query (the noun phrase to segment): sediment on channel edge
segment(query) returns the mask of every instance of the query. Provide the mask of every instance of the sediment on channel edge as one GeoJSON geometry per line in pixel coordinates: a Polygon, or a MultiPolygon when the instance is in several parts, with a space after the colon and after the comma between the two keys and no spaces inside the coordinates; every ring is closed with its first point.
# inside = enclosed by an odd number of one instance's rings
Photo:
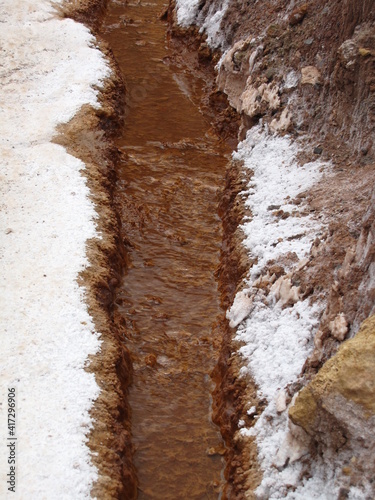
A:
{"type": "MultiPolygon", "coordinates": [[[[264,404],[257,397],[257,389],[250,377],[240,377],[241,357],[238,352],[241,343],[235,340],[233,331],[227,319],[223,318],[221,324],[223,337],[220,355],[218,363],[212,374],[216,386],[213,396],[213,420],[220,428],[227,447],[225,456],[226,462],[225,474],[226,484],[223,494],[223,499],[242,499],[248,491],[254,491],[261,481],[261,473],[257,458],[257,449],[254,440],[247,440],[237,439],[240,419],[245,421],[247,426],[251,426],[253,417],[248,415],[247,410],[253,405],[261,412],[264,404]]],[[[240,225],[246,212],[240,193],[245,187],[251,174],[244,171],[242,163],[237,161],[232,161],[228,168],[226,176],[226,182],[220,201],[219,212],[223,222],[224,236],[220,267],[217,272],[222,301],[226,310],[233,301],[235,294],[243,287],[243,282],[252,264],[242,243],[243,235],[240,225]]]]}
{"type": "Polygon", "coordinates": [[[113,139],[123,122],[125,87],[110,50],[101,40],[97,30],[107,4],[108,0],[90,1],[84,0],[70,4],[66,3],[60,13],[61,17],[70,17],[88,26],[97,38],[98,46],[106,58],[111,69],[111,74],[99,91],[100,108],[96,109],[84,105],[70,122],[59,127],[55,142],[65,147],[68,152],[82,160],[87,167],[81,173],[85,176],[97,214],[96,225],[102,239],[95,238],[87,242],[87,254],[89,265],[79,276],[78,283],[84,288],[89,311],[102,342],[100,352],[90,357],[89,372],[94,373],[100,392],[90,412],[93,423],[88,439],[92,463],[98,468],[98,479],[92,489],[92,496],[99,498],[128,499],[137,498],[137,481],[132,459],[133,450],[131,442],[130,409],[127,400],[127,388],[131,381],[132,367],[130,355],[122,340],[122,325],[118,322],[113,306],[116,288],[120,284],[126,265],[126,250],[120,236],[120,223],[113,196],[117,177],[116,170],[117,152],[113,144],[113,139]]]}
{"type": "MultiPolygon", "coordinates": [[[[124,106],[124,86],[109,48],[98,41],[112,68],[112,75],[100,92],[101,109],[83,107],[70,123],[61,127],[55,141],[86,163],[85,175],[98,213],[97,227],[104,238],[88,242],[88,253],[90,265],[82,274],[79,281],[85,287],[90,313],[103,342],[101,352],[92,358],[88,370],[94,373],[101,392],[91,411],[94,426],[90,433],[88,444],[92,452],[92,461],[99,470],[99,478],[91,494],[100,498],[137,498],[137,476],[132,461],[133,450],[131,442],[130,413],[126,398],[127,388],[131,380],[132,369],[130,355],[121,340],[124,326],[119,322],[113,307],[116,288],[121,281],[126,264],[126,249],[120,237],[120,224],[113,198],[113,192],[116,181],[116,165],[117,151],[113,146],[112,139],[121,125],[124,106]]],[[[223,343],[219,362],[212,375],[217,387],[214,393],[213,416],[215,423],[219,425],[227,446],[225,475],[227,482],[223,498],[243,498],[244,491],[255,488],[260,481],[260,472],[257,464],[255,443],[244,446],[236,437],[239,419],[246,415],[245,401],[251,401],[261,410],[261,402],[256,400],[256,391],[251,381],[238,381],[240,363],[236,356],[230,354],[237,350],[227,320],[222,318],[223,343]]],[[[242,236],[239,228],[244,208],[239,193],[246,183],[240,164],[232,164],[229,169],[220,207],[224,228],[224,244],[218,276],[223,304],[228,307],[250,266],[242,243],[242,236]]],[[[224,139],[235,145],[239,119],[226,101],[226,97],[215,88],[214,58],[211,52],[202,50],[203,39],[197,30],[181,30],[171,30],[181,45],[194,39],[194,45],[184,50],[190,53],[191,71],[201,73],[208,83],[202,104],[224,139]]],[[[99,40],[98,29],[108,1],[83,1],[64,11],[65,17],[70,17],[89,26],[99,40]]]]}
{"type": "Polygon", "coordinates": [[[173,62],[183,67],[185,71],[193,77],[201,79],[204,83],[204,90],[200,100],[197,104],[209,121],[221,139],[227,143],[234,151],[238,142],[238,133],[241,123],[241,118],[230,104],[225,93],[219,90],[216,83],[216,72],[215,67],[220,58],[220,52],[211,49],[205,41],[206,35],[201,34],[198,27],[192,26],[185,28],[177,24],[177,20],[175,12],[175,4],[174,0],[170,0],[168,10],[161,16],[168,21],[168,41],[172,55],[173,62]]]}

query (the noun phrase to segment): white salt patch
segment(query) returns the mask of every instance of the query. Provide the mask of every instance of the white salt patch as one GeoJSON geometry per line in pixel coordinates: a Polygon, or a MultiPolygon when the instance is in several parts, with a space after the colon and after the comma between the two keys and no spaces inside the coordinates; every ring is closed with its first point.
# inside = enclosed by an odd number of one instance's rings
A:
{"type": "MultiPolygon", "coordinates": [[[[236,337],[243,345],[240,349],[247,371],[251,374],[259,389],[258,396],[267,400],[267,406],[251,429],[242,427],[239,432],[244,438],[255,435],[258,448],[259,458],[263,473],[263,480],[256,492],[258,498],[327,498],[326,493],[337,491],[327,476],[332,473],[324,467],[317,468],[317,475],[302,484],[299,479],[302,466],[298,459],[305,452],[305,447],[296,445],[289,453],[291,463],[284,468],[276,468],[274,461],[288,451],[282,449],[287,441],[288,419],[285,404],[281,404],[280,397],[286,386],[296,380],[313,347],[313,335],[318,326],[322,304],[310,305],[308,300],[295,302],[291,307],[283,308],[277,294],[276,285],[268,297],[261,291],[257,291],[253,285],[270,259],[276,260],[288,252],[294,252],[300,261],[294,267],[304,266],[312,243],[320,229],[319,224],[310,216],[297,216],[302,207],[291,204],[291,200],[321,178],[321,161],[299,166],[296,159],[298,149],[289,138],[270,135],[261,125],[251,130],[234,155],[236,159],[243,160],[245,168],[251,169],[254,173],[244,194],[247,198],[246,204],[251,210],[253,216],[242,225],[246,238],[244,243],[250,254],[258,259],[246,282],[246,294],[254,297],[250,314],[248,304],[241,295],[227,315],[235,324],[241,317],[241,304],[244,303],[243,320],[238,327],[236,337]],[[291,214],[288,218],[282,219],[273,215],[273,205],[291,214]],[[288,489],[287,485],[298,487],[297,494],[288,489]],[[329,486],[322,489],[325,480],[329,486]]],[[[296,287],[294,296],[299,292],[296,287]]]]}
{"type": "Polygon", "coordinates": [[[250,416],[256,414],[257,410],[256,412],[256,408],[257,407],[253,406],[247,411],[247,414],[250,416]]]}
{"type": "Polygon", "coordinates": [[[229,0],[224,0],[217,4],[212,4],[210,8],[208,13],[201,24],[200,32],[203,32],[207,34],[207,42],[210,47],[215,48],[222,47],[224,43],[224,39],[223,34],[220,30],[221,23],[229,4],[229,0]]]}
{"type": "Polygon", "coordinates": [[[284,84],[284,89],[290,89],[294,88],[298,85],[299,81],[299,76],[295,71],[291,70],[286,76],[284,84]]]}
{"type": "Polygon", "coordinates": [[[216,72],[219,73],[220,70],[226,56],[230,49],[225,49],[227,50],[224,50],[218,62],[215,67],[216,72]]]}
{"type": "Polygon", "coordinates": [[[226,316],[229,321],[229,326],[234,329],[237,326],[249,315],[253,308],[253,301],[244,290],[236,294],[233,304],[227,312],[226,316]]]}
{"type": "Polygon", "coordinates": [[[211,48],[215,48],[222,47],[224,43],[224,39],[223,34],[220,30],[221,22],[229,4],[229,0],[223,0],[218,3],[211,5],[208,12],[205,17],[199,15],[199,0],[176,0],[177,23],[183,27],[187,27],[194,23],[201,27],[200,32],[207,34],[207,42],[211,48]]]}
{"type": "Polygon", "coordinates": [[[308,301],[300,301],[292,307],[283,309],[277,304],[273,306],[268,306],[255,299],[255,308],[243,326],[238,329],[236,339],[246,343],[246,345],[240,348],[240,352],[244,357],[259,388],[259,395],[270,401],[275,399],[279,390],[294,380],[299,374],[305,361],[312,349],[312,334],[318,325],[319,305],[309,306],[308,301]]]}
{"type": "Polygon", "coordinates": [[[190,26],[194,21],[196,17],[198,12],[199,0],[176,0],[177,21],[181,26],[186,27],[190,26]]]}
{"type": "Polygon", "coordinates": [[[304,191],[321,178],[320,170],[322,163],[317,161],[300,166],[296,162],[297,147],[293,145],[288,137],[280,137],[270,135],[260,127],[256,127],[248,134],[247,139],[240,144],[238,150],[234,155],[235,159],[243,160],[245,167],[251,169],[254,173],[248,188],[246,205],[252,210],[252,219],[245,223],[242,227],[246,236],[245,245],[258,260],[258,264],[252,267],[251,275],[253,279],[263,268],[268,261],[288,252],[295,252],[300,260],[309,250],[312,239],[318,229],[317,224],[309,217],[297,217],[291,216],[286,219],[276,218],[269,209],[274,204],[286,212],[298,211],[296,206],[290,204],[290,200],[300,193],[304,191]],[[302,236],[296,239],[290,239],[298,235],[302,236]]]}
{"type": "MultiPolygon", "coordinates": [[[[91,463],[86,437],[92,423],[88,413],[99,391],[93,375],[84,370],[89,356],[99,351],[100,343],[85,303],[83,290],[76,283],[79,272],[87,265],[86,240],[97,236],[95,225],[96,214],[81,170],[86,168],[81,161],[67,153],[63,147],[50,142],[56,131],[56,126],[71,119],[84,103],[97,106],[97,91],[93,87],[109,76],[109,70],[101,53],[94,48],[95,39],[85,27],[68,19],[61,20],[56,17],[51,2],[46,0],[2,0],[0,7],[1,86],[0,131],[1,168],[0,173],[0,290],[2,345],[0,356],[0,456],[6,458],[6,396],[8,387],[17,386],[17,498],[89,498],[92,485],[97,477],[97,470],[91,463]]],[[[9,468],[5,460],[0,460],[0,496],[4,499],[8,495],[6,479],[9,468]]]]}

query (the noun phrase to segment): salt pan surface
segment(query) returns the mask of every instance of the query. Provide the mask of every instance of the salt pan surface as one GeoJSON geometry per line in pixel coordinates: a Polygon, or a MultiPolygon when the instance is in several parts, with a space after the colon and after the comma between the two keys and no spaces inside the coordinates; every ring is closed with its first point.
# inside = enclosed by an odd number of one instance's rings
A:
{"type": "Polygon", "coordinates": [[[0,393],[0,495],[3,499],[9,494],[16,498],[88,498],[97,472],[90,459],[86,435],[92,423],[88,412],[99,391],[93,375],[84,370],[89,356],[100,349],[99,336],[88,313],[83,291],[76,282],[79,273],[87,264],[85,243],[90,238],[97,237],[95,225],[96,214],[82,172],[85,166],[81,161],[68,154],[64,148],[51,142],[57,125],[69,121],[84,103],[98,107],[96,87],[109,75],[109,69],[100,51],[95,48],[95,39],[84,26],[67,19],[59,20],[50,0],[1,0],[0,5],[0,44],[1,56],[0,79],[0,144],[1,158],[0,181],[0,290],[1,312],[0,393]],[[10,471],[6,460],[6,401],[7,387],[17,386],[17,495],[7,491],[6,474],[10,471]]]}

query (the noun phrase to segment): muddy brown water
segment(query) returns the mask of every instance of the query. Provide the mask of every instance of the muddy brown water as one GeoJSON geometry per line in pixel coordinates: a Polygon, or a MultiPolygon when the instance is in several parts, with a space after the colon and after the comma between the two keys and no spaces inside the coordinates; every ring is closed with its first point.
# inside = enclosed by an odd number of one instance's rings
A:
{"type": "Polygon", "coordinates": [[[222,313],[215,274],[219,261],[222,236],[221,221],[217,213],[219,189],[223,186],[229,151],[213,132],[196,104],[203,85],[184,70],[170,63],[166,34],[166,24],[159,19],[166,2],[157,1],[111,2],[102,32],[115,56],[127,86],[127,109],[125,127],[116,145],[122,152],[117,197],[121,212],[123,237],[128,241],[129,265],[117,298],[118,309],[126,322],[126,344],[132,354],[134,365],[134,377],[129,396],[132,413],[132,436],[136,451],[134,458],[139,480],[139,499],[220,499],[222,480],[224,446],[218,428],[211,422],[211,393],[213,386],[210,374],[217,361],[221,339],[218,323],[222,313]]]}

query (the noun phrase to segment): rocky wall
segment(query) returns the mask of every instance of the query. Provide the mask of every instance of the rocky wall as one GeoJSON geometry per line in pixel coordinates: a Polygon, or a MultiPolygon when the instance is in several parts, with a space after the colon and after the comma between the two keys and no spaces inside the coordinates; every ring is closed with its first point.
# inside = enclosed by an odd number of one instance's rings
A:
{"type": "Polygon", "coordinates": [[[339,455],[341,459],[341,469],[338,474],[342,474],[340,494],[341,499],[350,496],[350,486],[359,486],[370,495],[373,490],[375,441],[373,431],[375,420],[375,317],[371,316],[362,325],[356,336],[341,345],[336,355],[326,362],[314,379],[300,391],[294,403],[289,410],[289,415],[292,422],[306,432],[305,441],[309,443],[312,454],[339,455]]]}
{"type": "MultiPolygon", "coordinates": [[[[364,165],[374,160],[374,67],[375,61],[374,12],[369,1],[365,0],[358,2],[348,0],[344,2],[284,2],[280,1],[264,2],[230,3],[221,25],[223,49],[230,49],[223,60],[218,76],[218,87],[227,93],[232,104],[242,116],[244,131],[262,119],[270,124],[271,130],[281,133],[288,132],[298,136],[308,136],[313,148],[320,147],[328,159],[354,159],[364,165]],[[342,145],[337,152],[336,141],[342,145]]],[[[200,15],[204,14],[210,2],[206,2],[200,15]]]]}

